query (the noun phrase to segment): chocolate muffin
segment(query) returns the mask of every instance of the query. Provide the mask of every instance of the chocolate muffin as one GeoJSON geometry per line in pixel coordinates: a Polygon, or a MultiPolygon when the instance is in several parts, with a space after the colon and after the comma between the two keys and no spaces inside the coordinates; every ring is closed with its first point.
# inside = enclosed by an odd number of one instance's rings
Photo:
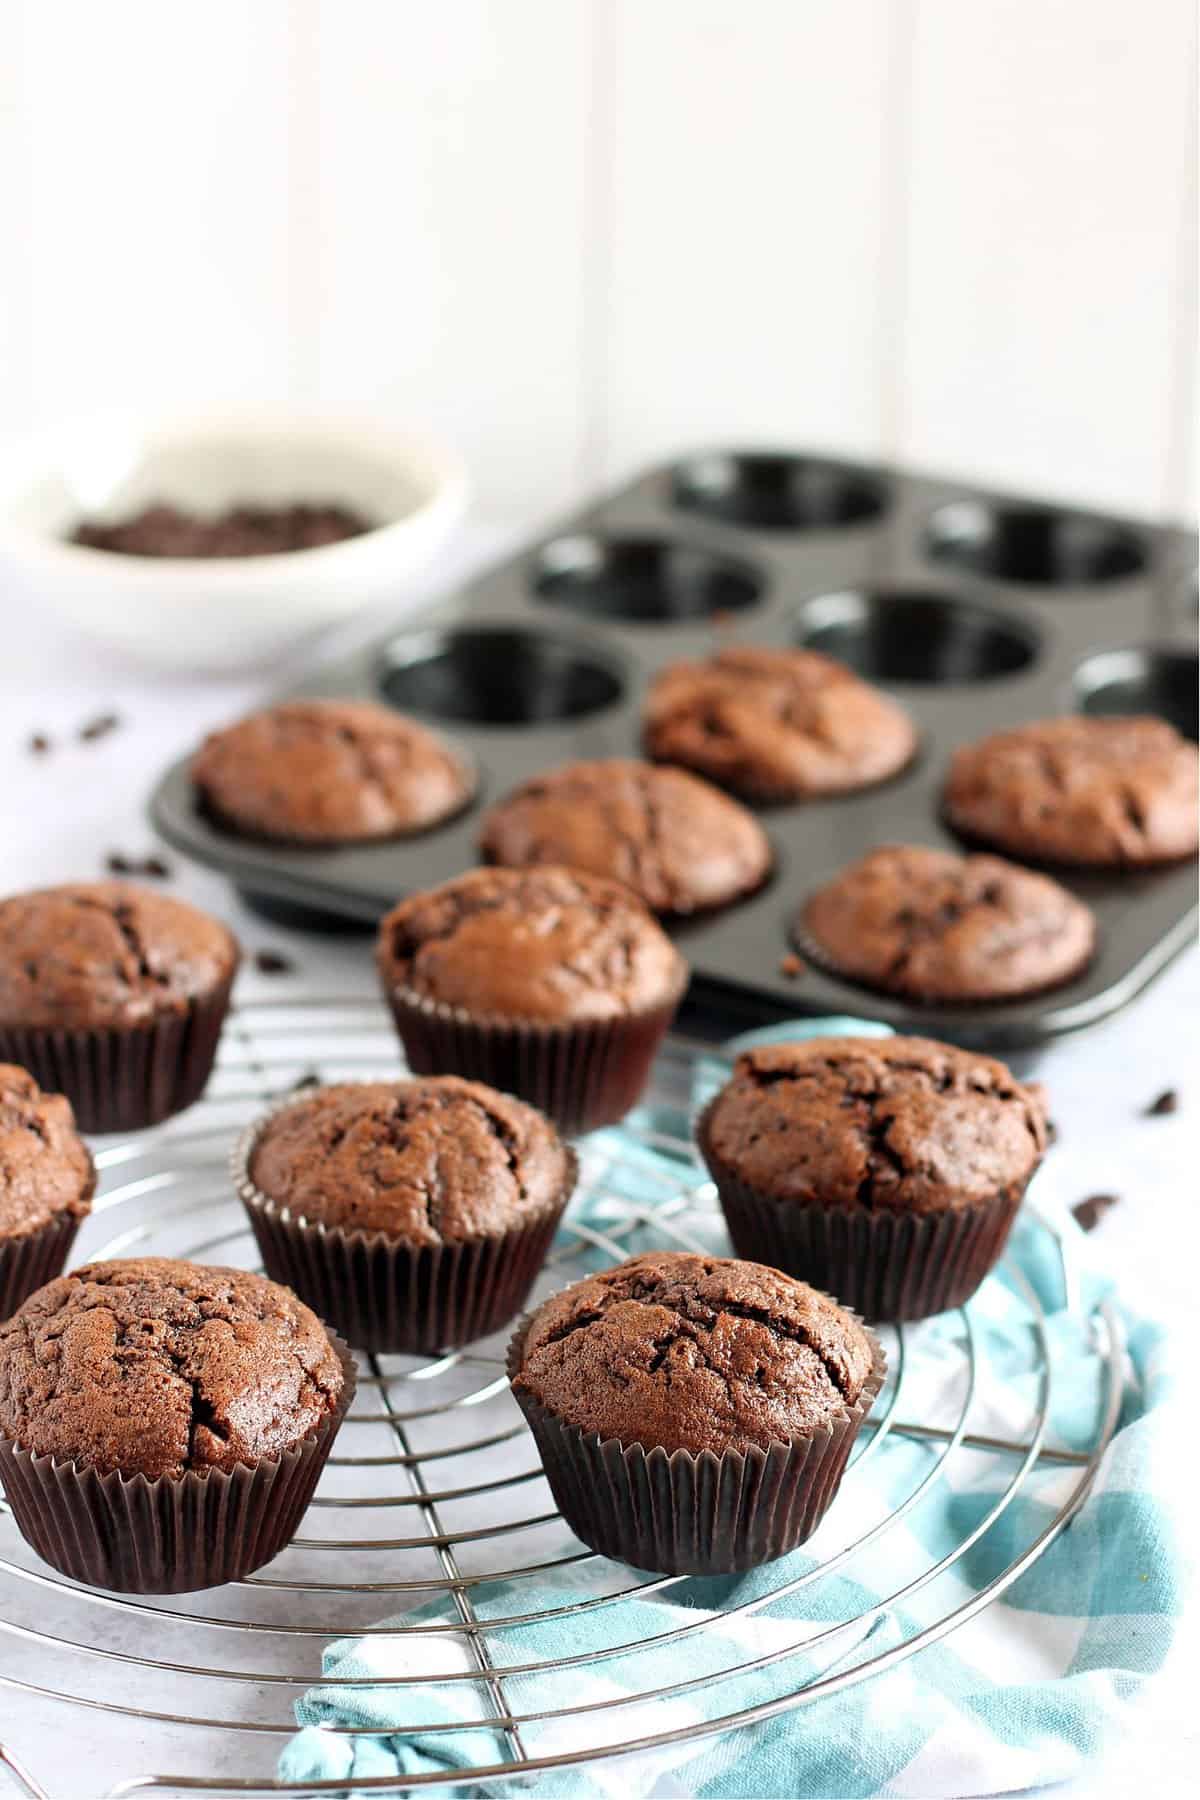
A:
{"type": "Polygon", "coordinates": [[[381,705],[346,700],[296,699],[267,708],[209,736],[193,759],[191,775],[204,810],[222,826],[246,836],[296,844],[331,845],[393,838],[427,831],[462,809],[472,797],[476,781],[468,763],[437,734],[381,705]]]}
{"type": "Polygon", "coordinates": [[[1197,849],[1198,750],[1165,721],[1154,717],[1070,717],[1042,721],[1001,732],[959,749],[953,757],[943,795],[945,818],[962,836],[1020,856],[1056,863],[1098,866],[1147,866],[1187,857],[1197,849]]]}
{"type": "Polygon", "coordinates": [[[843,665],[813,650],[744,646],[726,647],[700,663],[678,662],[664,668],[650,686],[644,710],[644,744],[650,757],[689,768],[752,801],[767,803],[803,800],[851,792],[885,781],[912,760],[917,736],[906,712],[843,665]]]}
{"type": "Polygon", "coordinates": [[[773,862],[770,844],[759,822],[735,801],[686,771],[632,760],[612,759],[571,764],[527,781],[487,812],[479,844],[487,862],[514,867],[553,862],[622,881],[656,913],[682,915],[723,906],[758,889],[767,878],[773,862]]]}
{"type": "Polygon", "coordinates": [[[989,855],[962,855],[922,846],[882,846],[844,869],[807,899],[797,917],[793,937],[802,954],[846,979],[920,1003],[958,1004],[1012,998],[1037,993],[1069,981],[1086,967],[1094,951],[1096,928],[1091,910],[1053,879],[989,855]]]}
{"type": "Polygon", "coordinates": [[[286,1283],[354,1345],[381,1352],[431,1352],[463,1344],[495,1331],[518,1313],[544,1259],[575,1182],[576,1161],[547,1120],[532,1107],[480,1084],[449,1076],[403,1081],[335,1085],[288,1102],[246,1133],[235,1155],[235,1177],[269,1275],[286,1283]]]}
{"type": "Polygon", "coordinates": [[[91,1263],[40,1288],[0,1330],[0,1472],[20,1531],[44,1559],[76,1580],[119,1591],[180,1592],[241,1578],[273,1557],[293,1537],[355,1388],[352,1358],[295,1295],[254,1273],[156,1258],[91,1263]]]}
{"type": "Polygon", "coordinates": [[[555,1500],[569,1525],[594,1550],[657,1572],[707,1574],[745,1569],[787,1553],[815,1531],[837,1489],[854,1438],[882,1383],[885,1367],[881,1346],[853,1315],[816,1290],[762,1265],[693,1254],[642,1254],[558,1293],[520,1324],[509,1348],[511,1386],[534,1434],[555,1500]]]}
{"type": "Polygon", "coordinates": [[[754,1048],[737,1057],[733,1075],[700,1116],[696,1140],[714,1181],[736,1250],[828,1290],[872,1320],[913,1320],[957,1306],[968,1300],[1000,1256],[1026,1187],[1046,1152],[1047,1126],[1041,1094],[1021,1085],[999,1061],[925,1039],[899,1036],[888,1039],[829,1038],[754,1048]]]}
{"type": "Polygon", "coordinates": [[[527,869],[478,869],[403,901],[382,921],[376,950],[380,977],[412,1070],[422,1074],[453,1072],[518,1095],[546,1113],[563,1131],[576,1132],[615,1122],[636,1102],[687,983],[687,964],[636,895],[618,883],[572,869],[540,866],[527,869]]]}
{"type": "Polygon", "coordinates": [[[9,1317],[29,1294],[61,1271],[83,1218],[89,1213],[96,1179],[92,1157],[76,1131],[70,1102],[60,1095],[42,1093],[31,1075],[23,1068],[0,1063],[0,1322],[9,1317]]]}
{"type": "Polygon", "coordinates": [[[191,1104],[203,1090],[211,1070],[239,959],[237,940],[223,924],[181,900],[130,884],[107,881],[63,886],[18,894],[0,902],[0,1057],[29,1069],[43,1089],[68,1095],[81,1128],[97,1132],[134,1129],[157,1122],[191,1104]]]}

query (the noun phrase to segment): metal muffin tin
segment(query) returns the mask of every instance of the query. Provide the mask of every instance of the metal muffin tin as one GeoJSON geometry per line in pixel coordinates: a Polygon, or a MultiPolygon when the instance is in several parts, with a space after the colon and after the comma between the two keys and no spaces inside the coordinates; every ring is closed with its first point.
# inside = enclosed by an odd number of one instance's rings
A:
{"type": "Polygon", "coordinates": [[[438,725],[475,759],[482,779],[474,807],[440,829],[403,842],[305,850],[249,841],[218,828],[198,810],[184,760],[165,773],[150,801],[153,823],[178,850],[221,871],[259,904],[372,922],[402,893],[435,884],[474,864],[481,810],[525,778],[571,760],[640,754],[640,713],[647,680],[671,660],[703,657],[720,643],[808,644],[842,658],[905,704],[922,734],[918,758],[898,779],[855,796],[763,810],[777,860],[771,883],[744,903],[673,926],[695,974],[690,998],[727,1026],[809,1011],[860,1014],[969,1044],[1029,1046],[1100,1019],[1134,997],[1195,935],[1197,876],[1193,862],[1148,872],[1057,872],[1099,917],[1099,953],[1084,975],[1051,993],[998,1004],[929,1009],[875,994],[812,967],[788,976],[789,924],[808,890],[879,842],[955,843],[939,817],[939,786],[954,746],[1005,726],[1069,711],[1158,713],[1197,737],[1195,542],[1190,534],[968,489],[883,468],[775,452],[705,452],[656,469],[549,530],[534,545],[353,654],[318,666],[290,693],[380,699],[438,725]]]}

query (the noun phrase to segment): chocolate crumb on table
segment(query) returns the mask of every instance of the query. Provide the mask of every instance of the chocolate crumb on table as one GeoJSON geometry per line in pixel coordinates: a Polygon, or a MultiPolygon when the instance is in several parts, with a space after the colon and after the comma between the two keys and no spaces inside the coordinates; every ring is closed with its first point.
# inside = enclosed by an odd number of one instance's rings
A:
{"type": "Polygon", "coordinates": [[[102,738],[118,728],[121,722],[116,712],[98,715],[87,721],[79,728],[78,736],[81,742],[93,742],[102,738]]]}
{"type": "Polygon", "coordinates": [[[801,957],[794,953],[788,953],[780,960],[779,971],[782,976],[788,979],[796,979],[806,972],[807,966],[801,957]]]}
{"type": "Polygon", "coordinates": [[[294,972],[296,964],[290,958],[280,952],[268,949],[256,951],[254,958],[254,966],[258,972],[266,975],[285,974],[294,972]]]}
{"type": "Polygon", "coordinates": [[[1100,1193],[1089,1196],[1074,1204],[1071,1209],[1073,1217],[1086,1233],[1094,1230],[1105,1213],[1118,1204],[1120,1197],[1114,1194],[1100,1193]]]}
{"type": "Polygon", "coordinates": [[[1173,1114],[1179,1109],[1180,1099],[1177,1090],[1169,1088],[1160,1093],[1145,1109],[1144,1116],[1150,1117],[1165,1116],[1173,1114]]]}
{"type": "Polygon", "coordinates": [[[107,871],[115,876],[166,880],[171,878],[172,870],[163,858],[154,854],[143,858],[129,857],[123,853],[114,851],[106,855],[105,864],[107,871]]]}

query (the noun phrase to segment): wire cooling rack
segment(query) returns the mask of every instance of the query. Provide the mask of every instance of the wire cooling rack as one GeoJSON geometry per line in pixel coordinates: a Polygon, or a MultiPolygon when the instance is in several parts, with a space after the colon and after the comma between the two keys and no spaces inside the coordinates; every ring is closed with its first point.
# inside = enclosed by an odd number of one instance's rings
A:
{"type": "MultiPolygon", "coordinates": [[[[1100,1372],[1095,1439],[1083,1448],[1055,1446],[1049,1431],[1055,1384],[1072,1378],[1051,1356],[1047,1317],[1015,1269],[1034,1355],[1026,1408],[1005,1432],[978,1428],[979,1400],[998,1388],[975,1304],[939,1324],[887,1332],[890,1376],[810,1558],[775,1565],[762,1592],[713,1613],[668,1608],[680,1578],[648,1577],[587,1552],[558,1517],[503,1372],[503,1336],[433,1360],[361,1357],[359,1393],[297,1540],[264,1572],[220,1590],[168,1599],[121,1597],[79,1588],[39,1562],[0,1512],[0,1739],[0,1769],[24,1793],[344,1793],[345,1779],[290,1788],[274,1775],[298,1696],[320,1675],[322,1645],[341,1634],[360,1636],[389,1657],[381,1684],[432,1692],[467,1717],[479,1764],[406,1778],[404,1789],[508,1777],[670,1746],[747,1726],[875,1677],[972,1620],[1043,1553],[1079,1507],[1117,1422],[1123,1366],[1118,1324],[1106,1306],[1088,1321],[1100,1372]],[[949,1487],[986,1494],[951,1551],[921,1548],[920,1518],[949,1487]],[[795,1608],[796,1598],[849,1594],[865,1565],[877,1589],[881,1556],[891,1590],[879,1604],[795,1608]],[[655,1617],[654,1629],[630,1636],[629,1618],[655,1617]],[[652,1615],[622,1601],[663,1602],[652,1615]],[[1004,1552],[980,1558],[998,1531],[1004,1552]],[[1048,1492],[1044,1508],[1016,1505],[1048,1492]],[[620,1663],[623,1687],[603,1678],[620,1663]]],[[[255,1266],[254,1242],[228,1183],[227,1156],[234,1133],[269,1100],[301,1082],[396,1075],[399,1060],[390,1025],[378,1005],[334,1000],[245,1004],[233,1015],[206,1098],[175,1122],[99,1150],[100,1197],[79,1244],[80,1257],[157,1253],[255,1266]]],[[[534,1298],[641,1247],[725,1248],[715,1197],[684,1131],[634,1125],[628,1157],[615,1156],[607,1134],[583,1145],[581,1185],[534,1298]]],[[[702,1047],[674,1039],[656,1065],[653,1118],[685,1113],[702,1047]]],[[[1068,1304],[1079,1306],[1061,1242],[1055,1237],[1068,1304]]],[[[442,1707],[436,1719],[412,1718],[411,1729],[451,1730],[442,1707]]],[[[397,1791],[394,1778],[377,1778],[352,1791],[397,1791]]]]}

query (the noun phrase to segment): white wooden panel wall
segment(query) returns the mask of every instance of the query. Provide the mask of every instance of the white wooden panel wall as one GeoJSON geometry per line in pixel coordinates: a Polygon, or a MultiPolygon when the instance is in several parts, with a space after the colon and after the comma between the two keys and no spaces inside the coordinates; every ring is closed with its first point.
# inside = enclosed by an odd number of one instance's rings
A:
{"type": "Polygon", "coordinates": [[[1126,0],[546,0],[211,0],[201,9],[145,0],[9,0],[0,18],[0,421],[11,430],[117,402],[161,410],[251,399],[384,413],[455,440],[472,463],[485,507],[543,511],[671,446],[724,437],[809,443],[908,460],[1151,513],[1189,509],[1194,471],[1195,56],[1192,0],[1156,0],[1131,15],[1126,0]]]}

